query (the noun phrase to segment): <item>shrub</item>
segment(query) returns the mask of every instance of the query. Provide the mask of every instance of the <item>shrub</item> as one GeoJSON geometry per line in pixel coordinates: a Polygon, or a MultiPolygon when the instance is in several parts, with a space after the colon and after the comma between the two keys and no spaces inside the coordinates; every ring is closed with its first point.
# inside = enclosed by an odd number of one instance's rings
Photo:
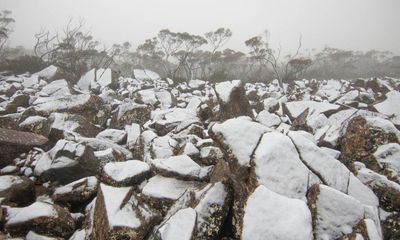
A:
{"type": "Polygon", "coordinates": [[[8,71],[14,74],[20,74],[28,72],[30,73],[34,73],[39,71],[46,67],[46,65],[44,61],[39,58],[35,56],[27,55],[23,55],[25,56],[21,56],[14,59],[6,59],[0,62],[0,71],[8,71]]]}

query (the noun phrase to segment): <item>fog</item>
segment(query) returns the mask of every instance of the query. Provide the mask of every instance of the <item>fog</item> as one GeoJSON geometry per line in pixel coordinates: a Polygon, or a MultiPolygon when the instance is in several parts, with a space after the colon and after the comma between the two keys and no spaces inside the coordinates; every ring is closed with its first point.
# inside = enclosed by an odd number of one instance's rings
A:
{"type": "Polygon", "coordinates": [[[39,32],[41,28],[54,29],[60,29],[66,24],[69,18],[84,18],[87,26],[95,38],[108,45],[128,41],[135,47],[146,39],[155,36],[160,29],[168,28],[172,31],[185,31],[195,34],[202,34],[220,27],[229,27],[234,34],[226,47],[247,51],[243,42],[250,37],[260,34],[267,28],[271,33],[271,42],[276,45],[281,44],[284,51],[290,51],[296,48],[299,35],[303,35],[303,47],[320,49],[326,46],[344,49],[360,50],[365,51],[372,49],[400,53],[400,29],[398,25],[400,21],[400,0],[298,0],[292,1],[284,0],[280,1],[266,0],[204,0],[200,1],[176,0],[148,0],[144,1],[130,0],[120,0],[116,1],[106,0],[0,0],[0,9],[12,10],[12,17],[16,20],[13,31],[9,42],[11,46],[22,45],[30,49],[34,43],[34,33],[39,32]]]}

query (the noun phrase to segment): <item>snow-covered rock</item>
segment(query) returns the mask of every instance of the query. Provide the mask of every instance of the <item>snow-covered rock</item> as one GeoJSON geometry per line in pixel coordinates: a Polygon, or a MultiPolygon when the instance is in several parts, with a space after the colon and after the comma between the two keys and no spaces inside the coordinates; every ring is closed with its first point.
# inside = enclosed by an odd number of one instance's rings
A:
{"type": "Polygon", "coordinates": [[[101,175],[102,181],[110,185],[115,186],[132,186],[140,183],[150,175],[150,168],[148,164],[144,162],[137,160],[129,160],[122,162],[110,162],[106,164],[103,168],[101,175]]]}
{"type": "Polygon", "coordinates": [[[57,205],[54,205],[50,203],[37,201],[27,207],[21,208],[7,208],[6,213],[6,220],[5,229],[13,236],[17,236],[21,237],[26,235],[30,229],[38,233],[43,233],[47,235],[59,237],[68,237],[74,232],[75,224],[69,212],[65,209],[57,205]]]}
{"type": "Polygon", "coordinates": [[[150,162],[155,171],[164,176],[169,176],[185,180],[205,180],[209,177],[212,167],[202,167],[192,160],[189,156],[185,155],[181,155],[177,156],[173,156],[166,159],[155,159],[150,162]]]}
{"type": "Polygon", "coordinates": [[[93,235],[95,239],[143,239],[147,233],[160,217],[156,212],[150,209],[146,204],[140,203],[137,196],[133,193],[131,188],[127,187],[119,188],[108,186],[104,184],[100,184],[94,211],[94,218],[93,235]]]}
{"type": "Polygon", "coordinates": [[[313,238],[312,231],[311,213],[307,206],[303,201],[286,197],[276,193],[261,185],[260,185],[248,198],[244,211],[242,237],[243,240],[271,239],[283,239],[287,240],[292,239],[300,240],[302,239],[306,240],[313,238]]]}
{"type": "Polygon", "coordinates": [[[316,239],[337,239],[345,235],[353,233],[353,229],[364,216],[364,209],[361,203],[354,198],[334,189],[324,185],[316,185],[309,191],[308,198],[309,204],[313,218],[313,221],[315,225],[314,232],[316,239]]]}

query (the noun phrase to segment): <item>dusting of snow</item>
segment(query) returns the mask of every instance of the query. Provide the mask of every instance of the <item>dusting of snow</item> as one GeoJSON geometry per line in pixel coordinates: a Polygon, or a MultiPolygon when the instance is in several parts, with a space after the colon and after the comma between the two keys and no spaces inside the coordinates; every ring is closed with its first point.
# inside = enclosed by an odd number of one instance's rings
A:
{"type": "Polygon", "coordinates": [[[215,86],[215,90],[222,101],[226,103],[229,102],[231,93],[234,89],[239,87],[241,85],[241,81],[239,80],[231,80],[233,81],[228,81],[217,83],[215,86]]]}
{"type": "Polygon", "coordinates": [[[144,162],[137,160],[128,160],[130,161],[118,162],[111,162],[106,164],[103,169],[104,172],[115,181],[122,181],[128,178],[131,178],[138,175],[146,172],[150,170],[150,168],[148,164],[144,162]]]}
{"type": "Polygon", "coordinates": [[[249,164],[250,160],[250,156],[257,144],[262,134],[271,130],[265,126],[261,124],[254,122],[248,117],[240,117],[236,118],[230,119],[220,124],[214,124],[212,127],[212,131],[216,134],[220,134],[224,137],[224,141],[230,148],[237,159],[239,164],[244,166],[249,164]]]}
{"type": "Polygon", "coordinates": [[[276,193],[270,190],[261,184],[248,198],[244,212],[242,238],[244,240],[262,240],[266,239],[285,240],[308,240],[313,238],[312,233],[312,225],[311,214],[307,206],[303,201],[286,197],[276,193]]]}
{"type": "Polygon", "coordinates": [[[192,239],[193,232],[196,221],[196,211],[191,208],[186,208],[178,211],[158,230],[162,240],[188,240],[192,239]]]}

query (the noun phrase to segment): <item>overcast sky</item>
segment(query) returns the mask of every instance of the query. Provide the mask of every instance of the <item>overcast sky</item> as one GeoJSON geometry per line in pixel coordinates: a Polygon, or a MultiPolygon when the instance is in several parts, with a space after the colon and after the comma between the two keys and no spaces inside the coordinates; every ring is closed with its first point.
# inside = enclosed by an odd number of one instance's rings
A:
{"type": "Polygon", "coordinates": [[[279,42],[285,51],[294,51],[300,34],[302,34],[304,48],[315,48],[320,49],[325,46],[366,51],[371,49],[382,50],[388,50],[400,55],[400,0],[0,0],[0,9],[12,10],[12,16],[16,21],[10,41],[11,46],[21,45],[32,48],[34,41],[33,34],[43,28],[54,29],[63,27],[70,17],[77,18],[82,17],[86,20],[87,26],[95,38],[109,45],[128,41],[135,47],[146,39],[156,35],[160,29],[168,28],[172,31],[185,31],[195,34],[201,34],[219,27],[229,27],[233,33],[232,39],[226,46],[238,50],[247,51],[243,42],[253,36],[260,34],[267,28],[271,33],[271,40],[276,46],[279,42]]]}

